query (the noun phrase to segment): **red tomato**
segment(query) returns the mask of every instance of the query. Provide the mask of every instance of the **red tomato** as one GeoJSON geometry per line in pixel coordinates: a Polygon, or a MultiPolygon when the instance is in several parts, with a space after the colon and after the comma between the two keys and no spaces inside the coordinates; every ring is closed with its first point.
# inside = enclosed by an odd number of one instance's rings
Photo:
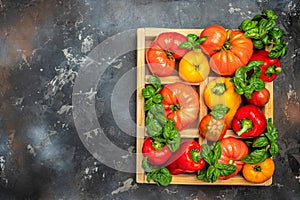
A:
{"type": "Polygon", "coordinates": [[[208,140],[213,141],[215,141],[223,139],[224,135],[226,134],[227,128],[225,118],[219,119],[219,120],[214,118],[211,114],[206,114],[201,120],[199,126],[199,131],[200,135],[208,140]]]}
{"type": "Polygon", "coordinates": [[[251,99],[246,98],[247,102],[248,102],[254,105],[259,106],[263,106],[267,104],[270,98],[270,92],[265,88],[262,90],[256,91],[252,93],[251,98],[251,99]]]}
{"type": "Polygon", "coordinates": [[[241,66],[245,66],[247,64],[253,53],[253,47],[252,40],[245,37],[242,31],[236,30],[227,30],[223,27],[218,25],[213,25],[215,26],[210,26],[206,28],[201,32],[200,37],[207,36],[207,39],[200,45],[202,49],[207,55],[211,56],[210,63],[209,63],[212,70],[220,75],[224,76],[228,76],[233,75],[237,68],[241,66]]]}
{"type": "Polygon", "coordinates": [[[200,107],[199,100],[199,96],[195,89],[189,85],[179,82],[174,83],[170,84],[164,86],[160,93],[164,97],[162,103],[164,106],[165,116],[169,119],[173,120],[177,129],[181,130],[185,128],[191,124],[198,118],[199,108],[200,107]]]}
{"type": "Polygon", "coordinates": [[[238,139],[233,137],[229,137],[221,140],[221,143],[222,153],[220,158],[219,161],[220,164],[232,164],[236,166],[236,171],[232,174],[228,176],[220,176],[219,179],[224,179],[222,180],[228,179],[238,174],[238,172],[242,169],[244,164],[241,160],[244,156],[248,155],[248,147],[245,142],[240,139],[238,139]]]}
{"type": "Polygon", "coordinates": [[[171,75],[173,71],[175,68],[175,59],[179,59],[183,57],[188,50],[185,48],[179,48],[179,46],[182,42],[186,42],[187,41],[186,36],[183,35],[179,33],[173,32],[164,32],[160,34],[156,37],[156,38],[150,45],[149,49],[148,49],[146,54],[146,58],[150,71],[158,76],[166,76],[171,75]]]}
{"type": "Polygon", "coordinates": [[[172,153],[168,146],[165,144],[161,146],[161,144],[155,144],[154,140],[150,137],[147,137],[143,144],[142,150],[143,156],[148,156],[148,162],[154,165],[161,165],[163,164],[171,157],[172,153]],[[155,146],[160,149],[158,149],[156,150],[154,147],[155,146]]]}

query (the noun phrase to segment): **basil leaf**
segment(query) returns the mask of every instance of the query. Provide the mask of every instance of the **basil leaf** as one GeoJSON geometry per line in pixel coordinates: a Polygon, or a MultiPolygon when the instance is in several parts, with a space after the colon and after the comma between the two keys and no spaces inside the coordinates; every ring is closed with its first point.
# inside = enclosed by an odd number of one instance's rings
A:
{"type": "Polygon", "coordinates": [[[271,155],[272,156],[276,156],[278,154],[279,150],[278,145],[276,143],[272,142],[270,145],[269,152],[271,155]]]}
{"type": "Polygon", "coordinates": [[[236,171],[236,166],[232,164],[218,164],[217,163],[216,168],[219,169],[221,177],[222,176],[228,176],[232,174],[236,171]]]}
{"type": "Polygon", "coordinates": [[[252,147],[255,148],[266,147],[269,143],[268,139],[266,138],[268,137],[262,136],[255,138],[252,144],[252,147]]]}
{"type": "Polygon", "coordinates": [[[163,98],[164,97],[160,94],[155,94],[157,95],[153,96],[153,102],[157,104],[160,104],[162,102],[163,98]]]}
{"type": "Polygon", "coordinates": [[[221,173],[219,169],[215,168],[214,172],[211,178],[211,181],[212,183],[217,181],[221,173]]]}
{"type": "Polygon", "coordinates": [[[147,115],[146,120],[146,130],[148,131],[146,131],[148,135],[152,137],[156,137],[160,135],[161,135],[162,131],[162,128],[159,122],[155,119],[153,115],[149,112],[147,115]]]}
{"type": "Polygon", "coordinates": [[[151,98],[147,100],[146,99],[144,106],[144,110],[147,111],[151,109],[151,108],[154,104],[154,103],[151,98]]]}
{"type": "Polygon", "coordinates": [[[270,31],[269,35],[271,35],[269,36],[277,40],[281,40],[279,39],[286,35],[284,30],[280,29],[282,28],[275,27],[270,31]]]}
{"type": "Polygon", "coordinates": [[[229,112],[230,108],[225,106],[224,104],[218,104],[212,107],[212,111],[210,113],[215,119],[219,120],[221,119],[229,112]]]}
{"type": "Polygon", "coordinates": [[[270,9],[266,9],[261,12],[266,15],[268,19],[273,19],[274,20],[278,18],[278,17],[274,12],[274,11],[270,9]]]}
{"type": "Polygon", "coordinates": [[[213,161],[214,165],[216,163],[218,163],[219,157],[220,159],[222,153],[222,149],[220,143],[220,141],[219,141],[215,142],[215,143],[213,147],[213,153],[214,153],[213,157],[213,161]]]}
{"type": "Polygon", "coordinates": [[[269,53],[269,55],[268,53],[269,57],[274,58],[278,58],[282,57],[286,54],[287,50],[286,44],[277,44],[275,45],[274,45],[272,49],[269,53]]]}
{"type": "Polygon", "coordinates": [[[188,42],[193,43],[197,40],[198,36],[194,34],[188,34],[187,37],[188,42]]]}
{"type": "Polygon", "coordinates": [[[168,142],[167,141],[167,145],[172,152],[174,152],[178,150],[180,146],[180,144],[181,138],[179,133],[177,133],[175,137],[171,140],[168,142]]]}
{"type": "Polygon", "coordinates": [[[150,84],[154,85],[153,86],[154,88],[155,86],[156,92],[160,92],[159,91],[161,88],[161,82],[159,77],[155,75],[151,75],[147,80],[149,83],[150,84]]]}
{"type": "Polygon", "coordinates": [[[207,170],[207,177],[210,181],[211,180],[214,174],[216,169],[215,168],[213,165],[210,165],[207,170]]]}
{"type": "Polygon", "coordinates": [[[253,21],[249,19],[245,19],[245,21],[244,19],[239,27],[240,30],[244,31],[244,32],[252,29],[256,27],[258,23],[258,21],[253,21]]]}
{"type": "Polygon", "coordinates": [[[260,39],[259,29],[256,27],[254,28],[253,28],[245,32],[244,31],[244,36],[248,38],[256,39],[260,39]]]}
{"type": "Polygon", "coordinates": [[[193,48],[193,46],[191,42],[182,42],[179,46],[180,48],[184,48],[189,49],[193,48]]]}
{"type": "Polygon", "coordinates": [[[213,154],[209,145],[205,144],[203,144],[201,148],[202,152],[201,150],[202,156],[206,162],[210,165],[213,163],[213,154]]]}
{"type": "Polygon", "coordinates": [[[167,168],[162,168],[160,169],[152,170],[151,172],[147,173],[147,179],[146,177],[147,182],[150,182],[152,180],[158,185],[166,186],[170,184],[172,180],[172,176],[167,168]]]}
{"type": "Polygon", "coordinates": [[[273,119],[269,118],[267,120],[267,131],[263,134],[272,142],[276,142],[276,141],[278,138],[278,130],[272,122],[272,120],[273,119]]]}
{"type": "Polygon", "coordinates": [[[269,157],[267,153],[266,149],[257,149],[255,150],[248,155],[242,158],[242,161],[249,164],[256,164],[262,162],[267,158],[269,157]]]}
{"type": "Polygon", "coordinates": [[[196,44],[200,45],[201,44],[207,39],[207,36],[202,36],[204,37],[201,37],[196,40],[196,44]]]}
{"type": "Polygon", "coordinates": [[[155,94],[155,90],[153,86],[149,85],[147,86],[146,87],[142,89],[142,96],[145,98],[150,98],[155,94]]]}
{"type": "Polygon", "coordinates": [[[205,182],[210,182],[210,181],[207,176],[207,168],[205,167],[203,168],[199,171],[198,172],[197,179],[200,180],[204,181],[205,182]]]}
{"type": "Polygon", "coordinates": [[[142,161],[142,168],[143,168],[145,172],[151,172],[152,171],[152,167],[149,163],[148,160],[148,156],[145,156],[142,161]]]}
{"type": "Polygon", "coordinates": [[[253,44],[256,49],[263,49],[264,48],[264,44],[263,41],[259,40],[252,40],[253,44]]]}

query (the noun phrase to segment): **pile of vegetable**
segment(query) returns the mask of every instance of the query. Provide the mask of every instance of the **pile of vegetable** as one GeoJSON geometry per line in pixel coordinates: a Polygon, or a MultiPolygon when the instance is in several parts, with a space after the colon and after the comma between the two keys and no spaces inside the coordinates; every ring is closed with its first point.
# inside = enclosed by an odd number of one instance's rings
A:
{"type": "Polygon", "coordinates": [[[146,58],[151,74],[147,86],[141,91],[145,101],[144,107],[145,115],[146,137],[142,148],[143,158],[142,166],[147,176],[147,181],[153,181],[159,185],[166,186],[171,183],[173,175],[186,173],[193,174],[200,180],[207,182],[230,179],[240,173],[248,181],[252,183],[263,183],[271,178],[274,174],[275,166],[273,159],[278,152],[278,131],[271,118],[267,119],[262,108],[269,102],[270,93],[264,84],[274,81],[281,71],[280,60],[287,52],[286,42],[282,40],[285,35],[284,31],[276,26],[276,14],[271,10],[263,10],[262,14],[254,16],[253,19],[245,19],[240,25],[238,30],[229,30],[219,25],[208,26],[198,36],[192,33],[185,36],[176,32],[167,32],[159,34],[147,50],[146,58]],[[182,139],[180,133],[196,122],[199,130],[199,136],[206,140],[206,144],[201,144],[195,139],[182,139]],[[203,99],[199,99],[199,94],[192,85],[207,80],[209,74],[215,74],[216,78],[209,80],[203,92],[203,99]],[[162,85],[160,78],[174,74],[176,69],[182,81],[162,85]],[[200,100],[204,102],[208,109],[208,113],[199,120],[200,100]],[[235,136],[225,136],[229,129],[233,131],[235,136]],[[269,51],[263,50],[269,47],[269,51]]]}

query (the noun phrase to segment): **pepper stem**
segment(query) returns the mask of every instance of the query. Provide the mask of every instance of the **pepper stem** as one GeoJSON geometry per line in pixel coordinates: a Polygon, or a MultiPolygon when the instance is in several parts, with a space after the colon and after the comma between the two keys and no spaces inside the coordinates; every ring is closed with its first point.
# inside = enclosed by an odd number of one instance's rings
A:
{"type": "Polygon", "coordinates": [[[240,136],[244,133],[250,131],[253,127],[253,122],[251,120],[244,118],[246,119],[243,119],[239,122],[241,122],[241,129],[236,133],[240,136]]]}
{"type": "Polygon", "coordinates": [[[226,90],[226,86],[225,83],[216,83],[215,86],[210,90],[216,95],[220,95],[224,94],[226,90]]]}
{"type": "Polygon", "coordinates": [[[274,65],[269,66],[266,70],[266,73],[265,71],[266,76],[270,77],[274,74],[278,74],[282,72],[282,68],[281,67],[277,67],[274,65]]]}
{"type": "Polygon", "coordinates": [[[152,143],[152,147],[156,150],[160,150],[165,146],[163,144],[157,141],[153,141],[152,143]]]}
{"type": "Polygon", "coordinates": [[[190,155],[193,161],[196,162],[197,162],[201,159],[200,152],[198,149],[193,149],[190,151],[190,155]]]}

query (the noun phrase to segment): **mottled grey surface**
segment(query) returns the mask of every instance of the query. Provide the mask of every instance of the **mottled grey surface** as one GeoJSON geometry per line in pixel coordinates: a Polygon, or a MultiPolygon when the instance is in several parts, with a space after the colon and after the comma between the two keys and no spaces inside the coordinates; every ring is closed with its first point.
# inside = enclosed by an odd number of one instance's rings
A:
{"type": "Polygon", "coordinates": [[[223,1],[212,0],[208,1],[144,1],[130,0],[126,1],[78,0],[0,0],[0,161],[0,199],[142,199],[186,199],[190,200],[213,199],[300,199],[300,89],[299,36],[300,28],[299,1],[293,0],[272,1],[268,0],[246,1],[239,0],[223,1]],[[279,17],[277,21],[287,34],[288,52],[282,61],[283,71],[274,82],[274,121],[279,130],[279,154],[275,157],[276,169],[272,185],[268,187],[214,186],[191,186],[171,185],[167,187],[135,183],[135,173],[124,172],[124,168],[134,170],[135,134],[135,85],[136,53],[134,48],[136,44],[135,29],[143,27],[186,28],[202,28],[212,24],[219,24],[229,28],[237,28],[243,19],[252,17],[266,8],[272,8],[279,17]],[[114,39],[119,37],[120,42],[118,46],[114,39]],[[127,49],[121,56],[115,56],[127,49]],[[126,111],[117,112],[119,108],[126,111]],[[87,112],[90,108],[94,112],[87,112]]]}

